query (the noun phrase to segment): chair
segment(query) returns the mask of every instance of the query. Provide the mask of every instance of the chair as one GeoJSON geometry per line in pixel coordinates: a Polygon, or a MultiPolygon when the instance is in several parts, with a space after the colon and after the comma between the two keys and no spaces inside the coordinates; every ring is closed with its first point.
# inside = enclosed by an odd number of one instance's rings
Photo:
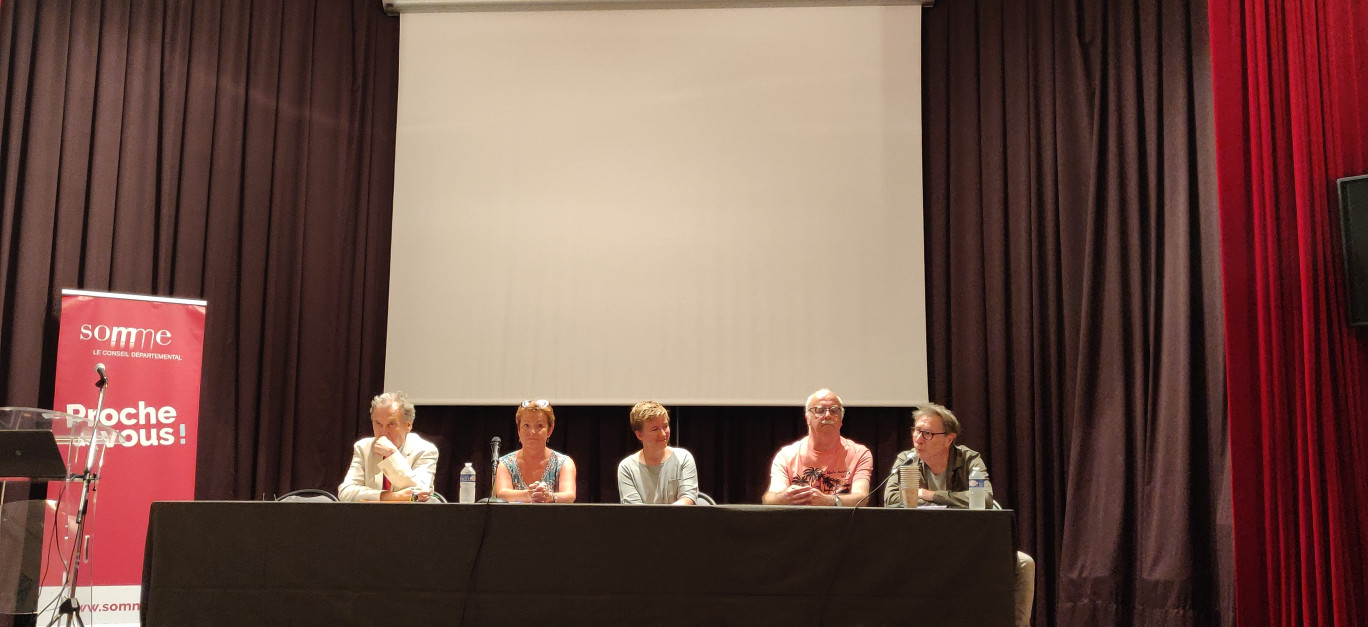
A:
{"type": "Polygon", "coordinates": [[[319,489],[307,488],[293,491],[281,496],[276,499],[277,502],[337,502],[339,499],[332,493],[328,491],[319,489]]]}

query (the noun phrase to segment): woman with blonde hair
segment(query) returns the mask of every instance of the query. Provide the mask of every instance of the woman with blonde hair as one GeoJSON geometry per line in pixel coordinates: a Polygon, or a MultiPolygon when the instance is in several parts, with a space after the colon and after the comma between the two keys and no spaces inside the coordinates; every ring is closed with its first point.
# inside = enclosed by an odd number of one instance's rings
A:
{"type": "Polygon", "coordinates": [[[553,409],[547,400],[527,400],[522,402],[515,416],[521,448],[516,451],[500,457],[495,482],[495,496],[514,502],[547,503],[573,503],[576,498],[576,467],[571,457],[548,448],[547,442],[554,428],[555,418],[553,409]]]}

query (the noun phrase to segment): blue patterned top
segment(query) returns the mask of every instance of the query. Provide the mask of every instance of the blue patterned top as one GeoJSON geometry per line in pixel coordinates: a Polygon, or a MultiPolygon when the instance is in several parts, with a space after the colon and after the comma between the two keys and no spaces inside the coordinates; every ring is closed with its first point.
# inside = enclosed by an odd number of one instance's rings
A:
{"type": "MultiPolygon", "coordinates": [[[[567,455],[548,449],[551,455],[547,462],[546,468],[540,480],[545,484],[552,487],[552,491],[559,491],[559,474],[561,467],[570,459],[567,455]]],[[[529,489],[521,476],[515,459],[516,451],[499,457],[499,462],[509,471],[514,489],[523,490],[529,489]]]]}

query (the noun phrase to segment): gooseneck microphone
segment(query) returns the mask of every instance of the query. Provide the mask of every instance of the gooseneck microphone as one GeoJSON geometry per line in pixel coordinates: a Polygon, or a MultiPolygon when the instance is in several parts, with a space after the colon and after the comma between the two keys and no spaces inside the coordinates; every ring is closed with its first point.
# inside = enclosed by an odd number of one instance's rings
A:
{"type": "Polygon", "coordinates": [[[904,461],[893,468],[892,472],[873,489],[855,504],[855,508],[860,506],[875,493],[879,491],[892,477],[897,475],[900,468],[915,462],[919,459],[914,451],[904,461]]]}
{"type": "Polygon", "coordinates": [[[496,465],[499,457],[499,453],[501,441],[502,440],[496,436],[492,438],[490,443],[491,447],[491,458],[496,465]]]}
{"type": "Polygon", "coordinates": [[[108,380],[106,373],[105,365],[102,363],[97,363],[95,367],[95,372],[100,376],[99,380],[94,384],[99,388],[104,388],[107,384],[108,380]]]}

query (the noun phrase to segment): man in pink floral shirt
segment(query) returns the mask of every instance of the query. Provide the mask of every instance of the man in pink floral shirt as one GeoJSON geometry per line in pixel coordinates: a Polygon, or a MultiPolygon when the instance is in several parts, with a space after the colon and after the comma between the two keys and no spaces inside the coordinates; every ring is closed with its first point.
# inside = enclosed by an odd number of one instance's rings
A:
{"type": "Polygon", "coordinates": [[[808,399],[804,409],[809,434],[798,441],[784,447],[777,453],[772,463],[770,485],[763,497],[763,503],[773,505],[803,505],[854,506],[868,495],[874,460],[869,448],[839,435],[845,410],[840,399],[832,390],[824,389],[814,392],[808,399]]]}

